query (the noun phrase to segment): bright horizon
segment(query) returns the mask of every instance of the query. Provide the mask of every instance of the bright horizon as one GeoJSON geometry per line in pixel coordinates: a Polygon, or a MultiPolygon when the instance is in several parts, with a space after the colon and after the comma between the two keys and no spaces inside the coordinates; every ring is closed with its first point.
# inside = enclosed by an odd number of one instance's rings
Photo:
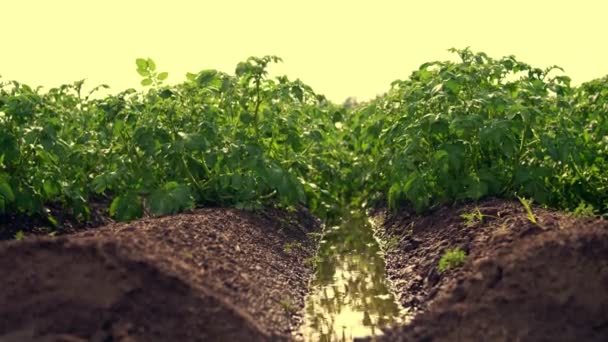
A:
{"type": "Polygon", "coordinates": [[[152,57],[159,71],[169,71],[169,85],[184,81],[186,72],[197,72],[204,69],[216,69],[233,74],[237,63],[251,56],[278,55],[284,62],[271,68],[271,76],[286,74],[291,79],[300,79],[331,100],[340,103],[350,96],[365,100],[387,91],[392,81],[406,78],[424,62],[454,58],[446,49],[470,47],[475,52],[483,51],[493,58],[511,55],[536,67],[561,66],[576,85],[608,74],[608,45],[606,39],[605,15],[608,11],[608,2],[585,0],[560,4],[553,1],[537,0],[533,2],[514,0],[503,6],[492,5],[487,1],[436,1],[414,2],[381,0],[356,2],[352,1],[229,1],[219,2],[174,0],[169,6],[162,6],[157,2],[136,0],[92,2],[63,0],[47,1],[23,1],[3,3],[0,18],[4,31],[0,61],[0,80],[14,80],[34,86],[52,87],[86,78],[89,89],[98,84],[109,84],[113,93],[132,87],[139,88],[140,77],[135,70],[135,58],[152,57]]]}

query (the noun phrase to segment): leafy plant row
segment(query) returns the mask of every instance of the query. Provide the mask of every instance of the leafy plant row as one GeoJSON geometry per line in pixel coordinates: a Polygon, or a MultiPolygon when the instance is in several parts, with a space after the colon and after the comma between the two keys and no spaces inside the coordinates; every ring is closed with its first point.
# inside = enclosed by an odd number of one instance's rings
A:
{"type": "Polygon", "coordinates": [[[320,216],[330,215],[339,204],[342,183],[332,181],[340,178],[340,165],[345,158],[340,154],[342,109],[331,104],[299,80],[291,81],[286,77],[267,78],[267,64],[280,61],[278,57],[268,56],[262,58],[251,58],[238,64],[234,76],[211,69],[187,75],[187,81],[175,86],[163,86],[168,73],[158,72],[152,59],[138,59],[136,65],[144,86],[151,86],[147,92],[139,93],[132,89],[100,99],[91,96],[98,88],[83,95],[83,81],[53,89],[45,93],[18,82],[2,82],[0,92],[0,214],[20,212],[32,215],[46,215],[53,222],[47,207],[51,203],[60,205],[75,217],[85,220],[90,216],[90,200],[105,198],[111,200],[110,215],[122,221],[140,217],[147,212],[156,215],[175,213],[197,205],[231,205],[251,209],[265,205],[306,205],[320,216]]]}
{"type": "Polygon", "coordinates": [[[131,89],[98,99],[92,96],[102,85],[85,94],[82,81],[44,91],[14,81],[0,83],[0,215],[18,213],[46,216],[53,223],[48,205],[60,205],[69,214],[81,220],[89,219],[91,201],[107,200],[110,214],[120,220],[130,220],[148,213],[155,215],[171,214],[196,206],[225,205],[251,209],[267,205],[287,207],[305,205],[322,218],[339,214],[342,203],[360,200],[367,203],[383,201],[393,208],[409,202],[420,212],[442,203],[479,199],[488,196],[533,198],[538,203],[569,210],[584,208],[604,215],[608,209],[608,81],[606,77],[573,88],[558,67],[540,69],[517,60],[513,55],[496,60],[483,53],[452,49],[461,60],[425,63],[406,80],[396,80],[386,94],[352,109],[334,105],[299,80],[292,81],[285,77],[268,78],[268,66],[281,60],[276,56],[252,57],[238,64],[233,75],[209,69],[188,76],[183,83],[173,86],[163,85],[169,74],[158,71],[152,59],[138,59],[135,66],[147,91],[141,93],[131,89]]]}
{"type": "Polygon", "coordinates": [[[368,195],[377,200],[386,200],[393,208],[408,201],[420,212],[441,203],[465,200],[476,200],[488,196],[514,197],[521,196],[532,198],[538,203],[558,208],[573,210],[578,207],[593,207],[597,213],[607,213],[608,206],[608,78],[598,79],[576,88],[570,87],[570,78],[563,75],[558,67],[539,69],[517,60],[513,55],[496,60],[482,53],[452,49],[459,57],[459,61],[425,63],[407,79],[395,81],[386,95],[356,109],[347,124],[353,135],[355,153],[365,159],[359,161],[358,176],[368,195]]]}

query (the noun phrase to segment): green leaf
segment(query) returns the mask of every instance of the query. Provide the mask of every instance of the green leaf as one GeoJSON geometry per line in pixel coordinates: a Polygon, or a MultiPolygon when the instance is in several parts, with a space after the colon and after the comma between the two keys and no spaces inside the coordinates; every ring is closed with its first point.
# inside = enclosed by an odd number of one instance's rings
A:
{"type": "Polygon", "coordinates": [[[116,197],[112,202],[110,208],[110,215],[120,221],[129,221],[141,217],[143,214],[142,201],[136,193],[132,192],[128,192],[116,197]]]}
{"type": "Polygon", "coordinates": [[[167,89],[163,89],[159,94],[160,97],[164,99],[166,99],[172,97],[174,94],[171,90],[167,89]]]}
{"type": "Polygon", "coordinates": [[[249,63],[243,62],[239,62],[237,65],[235,72],[235,75],[240,77],[250,72],[252,68],[252,67],[249,63]]]}
{"type": "Polygon", "coordinates": [[[239,117],[241,122],[245,124],[248,124],[252,122],[253,120],[253,116],[247,112],[242,112],[239,117]]]}
{"type": "Polygon", "coordinates": [[[47,220],[50,222],[53,227],[59,227],[59,224],[56,218],[55,219],[52,215],[48,214],[47,216],[47,220]]]}
{"type": "Polygon", "coordinates": [[[189,150],[192,151],[200,151],[204,150],[207,146],[207,144],[204,133],[200,132],[197,134],[188,134],[184,135],[183,140],[184,138],[184,147],[189,150]]]}
{"type": "Polygon", "coordinates": [[[161,80],[162,81],[167,79],[168,77],[168,72],[162,72],[157,75],[158,80],[161,80]]]}
{"type": "Polygon", "coordinates": [[[391,209],[395,209],[398,207],[399,203],[402,199],[402,193],[401,184],[397,183],[393,183],[389,190],[388,194],[388,198],[389,208],[391,209]]]}
{"type": "Polygon", "coordinates": [[[196,74],[195,74],[188,72],[187,71],[186,76],[187,80],[192,81],[196,80],[196,74]]]}
{"type": "Polygon", "coordinates": [[[15,206],[26,212],[30,214],[42,211],[42,206],[39,199],[34,197],[34,194],[30,192],[17,189],[17,193],[15,195],[15,206]]]}
{"type": "Polygon", "coordinates": [[[455,81],[453,80],[449,80],[443,84],[443,87],[449,89],[452,93],[457,94],[460,90],[461,86],[455,81]]]}
{"type": "Polygon", "coordinates": [[[142,76],[144,77],[148,77],[150,76],[150,72],[148,70],[144,69],[137,69],[137,73],[142,76]]]}
{"type": "Polygon", "coordinates": [[[50,180],[45,180],[43,183],[43,189],[47,198],[51,198],[56,196],[60,193],[60,189],[58,184],[54,181],[50,180]]]}
{"type": "Polygon", "coordinates": [[[292,89],[292,91],[294,95],[299,101],[303,101],[304,97],[303,90],[298,86],[293,86],[292,89]]]}
{"type": "Polygon", "coordinates": [[[148,86],[152,84],[153,82],[150,78],[146,78],[141,81],[141,85],[144,86],[148,86]]]}
{"type": "Polygon", "coordinates": [[[408,175],[404,184],[402,190],[405,194],[406,198],[413,204],[416,211],[420,213],[429,206],[429,192],[426,187],[425,180],[422,175],[417,172],[415,172],[408,175]]]}
{"type": "Polygon", "coordinates": [[[532,223],[537,224],[537,220],[535,215],[534,214],[531,206],[532,200],[528,200],[523,197],[517,196],[520,202],[521,202],[525,209],[527,213],[528,218],[532,223]]]}
{"type": "Polygon", "coordinates": [[[488,186],[485,182],[471,176],[467,181],[468,188],[466,192],[467,197],[476,200],[480,199],[488,193],[488,186]]]}
{"type": "Polygon", "coordinates": [[[339,122],[343,122],[344,120],[344,116],[343,118],[342,112],[338,111],[335,111],[332,115],[332,122],[334,123],[339,122]]]}
{"type": "Polygon", "coordinates": [[[199,86],[203,87],[206,86],[212,82],[217,74],[216,70],[209,69],[211,70],[204,70],[200,72],[199,73],[197,77],[196,75],[196,80],[199,86]]]}
{"type": "Polygon", "coordinates": [[[4,162],[9,165],[14,162],[18,160],[20,156],[20,151],[18,139],[12,135],[8,132],[4,132],[0,129],[0,152],[1,150],[4,157],[4,162]]]}
{"type": "Polygon", "coordinates": [[[149,58],[147,60],[147,65],[150,71],[154,71],[156,70],[156,66],[153,60],[149,58]]]}
{"type": "Polygon", "coordinates": [[[158,151],[158,147],[154,135],[155,131],[151,128],[147,127],[138,127],[133,133],[133,140],[137,146],[149,156],[153,156],[158,151]]]}
{"type": "Polygon", "coordinates": [[[232,174],[231,177],[231,186],[237,191],[242,189],[243,185],[243,176],[240,174],[232,174]]]}
{"type": "Polygon", "coordinates": [[[148,205],[151,212],[155,215],[164,215],[177,213],[185,209],[191,208],[194,206],[189,187],[185,185],[174,182],[168,182],[163,187],[152,192],[148,199],[148,205]]]}
{"type": "Polygon", "coordinates": [[[437,150],[433,155],[433,159],[436,161],[441,161],[445,158],[448,158],[449,154],[446,150],[437,150]]]}
{"type": "Polygon", "coordinates": [[[114,183],[118,177],[118,174],[115,172],[107,172],[99,175],[94,178],[91,184],[93,191],[97,193],[104,193],[107,189],[111,188],[114,183]]]}
{"type": "Polygon", "coordinates": [[[309,137],[314,141],[319,142],[323,140],[323,137],[320,131],[318,130],[314,130],[310,132],[309,133],[309,137]]]}
{"type": "Polygon", "coordinates": [[[141,58],[137,58],[136,60],[136,64],[138,68],[144,70],[148,68],[148,63],[145,59],[141,58]]]}
{"type": "Polygon", "coordinates": [[[302,185],[295,179],[283,168],[275,163],[273,162],[264,168],[263,173],[266,184],[277,191],[282,199],[286,202],[292,204],[300,201],[302,202],[306,199],[302,185]]]}
{"type": "Polygon", "coordinates": [[[15,201],[15,195],[12,189],[9,184],[1,180],[0,181],[0,196],[2,196],[7,202],[11,202],[15,201]]]}

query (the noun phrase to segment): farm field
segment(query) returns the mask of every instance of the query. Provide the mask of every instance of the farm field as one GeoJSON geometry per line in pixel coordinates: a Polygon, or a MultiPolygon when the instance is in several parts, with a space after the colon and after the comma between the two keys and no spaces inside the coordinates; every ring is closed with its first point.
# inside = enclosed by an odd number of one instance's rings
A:
{"type": "Polygon", "coordinates": [[[146,90],[131,89],[99,97],[106,85],[89,85],[80,81],[47,90],[0,78],[0,240],[0,286],[9,289],[0,296],[0,340],[113,340],[122,341],[211,340],[351,340],[357,338],[391,340],[569,340],[604,341],[608,335],[608,75],[575,87],[559,67],[538,68],[511,56],[493,57],[467,49],[451,49],[458,61],[425,62],[406,79],[394,81],[383,95],[363,103],[334,104],[301,80],[268,76],[268,67],[282,61],[278,56],[251,57],[237,65],[233,74],[208,69],[188,74],[182,84],[166,85],[168,74],[150,58],[138,58],[133,66],[146,90]]]}

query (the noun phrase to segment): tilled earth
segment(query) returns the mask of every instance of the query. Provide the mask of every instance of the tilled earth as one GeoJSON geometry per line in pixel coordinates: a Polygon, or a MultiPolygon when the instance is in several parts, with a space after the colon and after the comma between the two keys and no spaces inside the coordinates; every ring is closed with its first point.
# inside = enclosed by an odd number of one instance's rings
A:
{"type": "Polygon", "coordinates": [[[404,208],[396,214],[378,213],[385,221],[378,232],[390,247],[386,255],[388,274],[396,289],[401,303],[415,315],[411,323],[386,332],[382,340],[393,341],[608,341],[608,224],[605,220],[592,218],[577,218],[561,213],[538,208],[533,209],[537,224],[530,221],[524,208],[519,202],[489,200],[460,207],[443,207],[428,215],[421,217],[404,208]],[[440,273],[437,266],[444,251],[458,247],[465,251],[468,258],[463,266],[440,273]],[[481,220],[466,220],[459,215],[476,212],[477,208],[483,215],[481,220]]]}
{"type": "Polygon", "coordinates": [[[301,324],[300,314],[313,269],[305,260],[313,256],[317,244],[309,233],[319,231],[320,223],[304,211],[288,214],[274,209],[255,214],[232,209],[196,209],[189,213],[108,226],[59,237],[37,237],[0,243],[0,341],[255,341],[291,339],[291,332],[301,324]]]}

